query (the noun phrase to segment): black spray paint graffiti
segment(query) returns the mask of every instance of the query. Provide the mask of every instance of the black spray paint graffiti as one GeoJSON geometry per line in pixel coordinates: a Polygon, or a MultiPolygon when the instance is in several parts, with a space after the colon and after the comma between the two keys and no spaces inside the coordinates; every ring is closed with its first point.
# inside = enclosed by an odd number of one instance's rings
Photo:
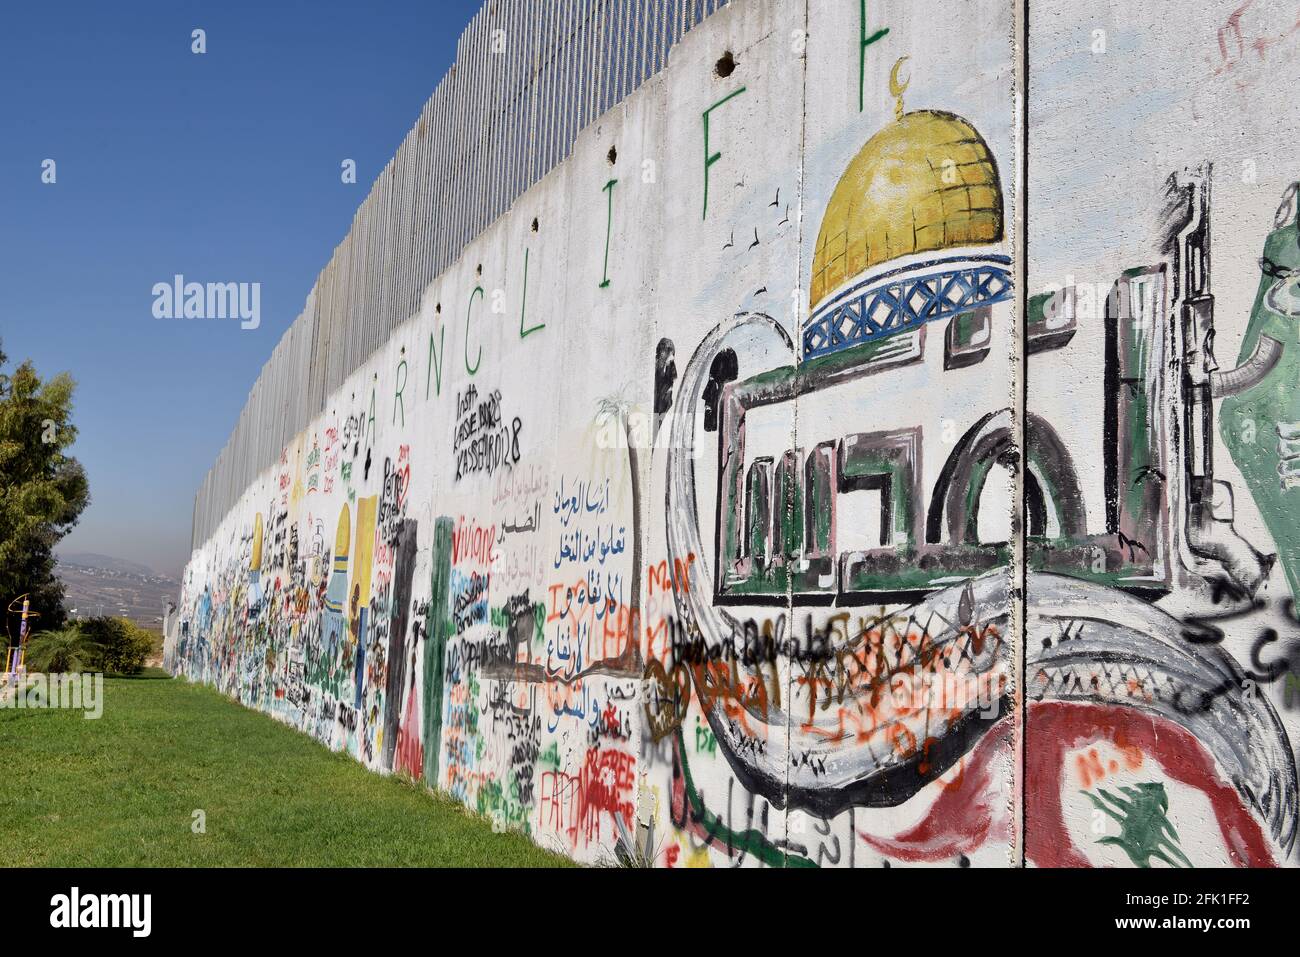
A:
{"type": "Polygon", "coordinates": [[[659,341],[656,352],[654,392],[654,413],[658,416],[665,414],[671,410],[673,402],[673,389],[678,375],[675,360],[675,349],[673,341],[667,337],[659,341]]]}
{"type": "Polygon", "coordinates": [[[378,507],[376,541],[390,549],[396,548],[400,529],[403,521],[410,482],[410,466],[409,447],[403,446],[399,453],[398,464],[394,466],[391,459],[385,458],[383,489],[378,507]]]}
{"type": "Polygon", "coordinates": [[[398,739],[398,730],[402,712],[403,690],[406,686],[405,673],[407,665],[406,643],[417,548],[417,522],[409,519],[402,522],[398,537],[391,607],[392,611],[386,686],[383,745],[383,767],[391,770],[398,739]]]}
{"type": "Polygon", "coordinates": [[[519,461],[521,454],[520,447],[521,419],[517,416],[508,424],[504,421],[501,409],[502,397],[499,390],[495,390],[482,400],[476,388],[471,384],[464,392],[458,394],[453,450],[456,466],[455,479],[459,481],[466,476],[484,472],[491,476],[502,468],[510,469],[519,461]]]}

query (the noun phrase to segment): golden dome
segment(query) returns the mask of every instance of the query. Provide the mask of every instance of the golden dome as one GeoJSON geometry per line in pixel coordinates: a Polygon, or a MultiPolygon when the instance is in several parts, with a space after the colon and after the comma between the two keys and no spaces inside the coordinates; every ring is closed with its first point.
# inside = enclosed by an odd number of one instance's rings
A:
{"type": "Polygon", "coordinates": [[[998,242],[1003,238],[1003,200],[997,168],[985,141],[967,121],[949,112],[916,111],[908,113],[870,138],[842,175],[824,215],[813,258],[810,305],[814,309],[843,283],[878,265],[907,254],[998,242]]]}

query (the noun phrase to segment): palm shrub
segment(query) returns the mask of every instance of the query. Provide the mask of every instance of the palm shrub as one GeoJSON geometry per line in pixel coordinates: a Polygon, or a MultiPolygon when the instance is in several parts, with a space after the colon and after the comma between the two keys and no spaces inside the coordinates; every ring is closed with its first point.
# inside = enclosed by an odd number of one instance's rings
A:
{"type": "Polygon", "coordinates": [[[98,657],[98,649],[90,638],[74,625],[60,629],[44,631],[34,634],[28,639],[25,661],[28,672],[49,673],[80,672],[94,666],[98,657]]]}

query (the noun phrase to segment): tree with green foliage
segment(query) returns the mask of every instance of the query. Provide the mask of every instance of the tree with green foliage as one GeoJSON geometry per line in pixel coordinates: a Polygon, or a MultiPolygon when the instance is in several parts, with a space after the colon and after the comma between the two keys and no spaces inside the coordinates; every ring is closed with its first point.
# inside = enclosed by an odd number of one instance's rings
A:
{"type": "Polygon", "coordinates": [[[158,641],[153,634],[124,618],[105,616],[80,620],[63,628],[36,632],[28,641],[25,663],[27,670],[32,673],[103,672],[122,675],[140,673],[158,641]]]}
{"type": "Polygon", "coordinates": [[[97,650],[95,660],[98,670],[118,674],[138,674],[143,668],[146,660],[155,645],[154,635],[124,618],[107,616],[86,619],[78,623],[81,631],[97,650]]]}
{"type": "MultiPolygon", "coordinates": [[[[57,631],[64,623],[63,588],[55,574],[54,547],[73,527],[89,502],[88,480],[80,463],[66,453],[78,434],[71,421],[74,380],[65,372],[42,380],[29,360],[6,373],[7,357],[0,348],[0,611],[21,594],[29,594],[36,627],[57,631]]],[[[16,626],[11,616],[7,624],[16,639],[16,626]]]]}

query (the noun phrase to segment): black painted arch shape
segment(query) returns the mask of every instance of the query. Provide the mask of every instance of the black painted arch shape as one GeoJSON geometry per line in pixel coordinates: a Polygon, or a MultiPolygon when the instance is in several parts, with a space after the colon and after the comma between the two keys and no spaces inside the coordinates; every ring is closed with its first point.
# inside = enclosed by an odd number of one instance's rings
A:
{"type": "MultiPolygon", "coordinates": [[[[931,499],[926,528],[927,544],[978,544],[978,502],[991,468],[998,464],[1014,467],[1011,409],[1001,409],[985,416],[961,437],[942,469],[931,499]]],[[[1079,481],[1069,452],[1053,427],[1038,414],[1025,414],[1025,440],[1027,460],[1025,491],[1030,536],[1046,536],[1049,505],[1054,513],[1063,538],[1077,538],[1086,535],[1086,517],[1079,481]]]]}

